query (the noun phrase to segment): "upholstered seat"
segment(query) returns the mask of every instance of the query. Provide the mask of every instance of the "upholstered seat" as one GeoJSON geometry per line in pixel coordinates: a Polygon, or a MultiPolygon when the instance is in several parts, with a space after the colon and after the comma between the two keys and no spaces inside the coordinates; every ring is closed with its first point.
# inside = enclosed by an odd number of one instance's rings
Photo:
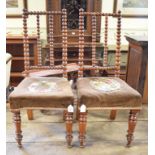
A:
{"type": "Polygon", "coordinates": [[[107,108],[105,107],[111,108],[109,107],[115,108],[119,107],[124,108],[128,108],[130,109],[137,108],[141,107],[141,96],[137,91],[132,88],[126,83],[122,80],[118,78],[114,77],[108,78],[110,77],[90,77],[88,78],[82,78],[78,79],[77,83],[78,97],[81,104],[85,104],[88,107],[102,107],[107,108]]]}
{"type": "Polygon", "coordinates": [[[11,109],[28,108],[38,107],[41,108],[67,108],[67,106],[73,103],[74,97],[69,83],[66,78],[50,77],[28,77],[24,79],[12,93],[10,96],[10,105],[11,109]]]}

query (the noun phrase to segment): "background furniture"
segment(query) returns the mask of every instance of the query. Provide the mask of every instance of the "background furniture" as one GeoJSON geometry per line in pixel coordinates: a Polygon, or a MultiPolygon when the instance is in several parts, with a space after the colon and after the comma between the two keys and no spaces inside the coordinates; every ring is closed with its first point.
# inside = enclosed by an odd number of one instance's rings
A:
{"type": "MultiPolygon", "coordinates": [[[[16,86],[22,81],[24,77],[23,77],[22,73],[24,70],[24,60],[23,43],[23,36],[7,36],[6,39],[6,51],[11,54],[13,58],[12,59],[11,77],[11,86],[16,86]]],[[[29,41],[30,57],[31,63],[36,65],[37,63],[37,37],[35,36],[29,36],[29,41]]]]}
{"type": "Polygon", "coordinates": [[[11,86],[10,88],[10,75],[11,69],[12,59],[12,55],[8,53],[6,53],[6,98],[8,101],[8,97],[11,86]]]}
{"type": "MultiPolygon", "coordinates": [[[[98,1],[90,0],[58,0],[56,1],[46,0],[46,10],[49,11],[59,11],[64,8],[67,10],[67,21],[68,37],[68,41],[74,43],[78,42],[78,33],[79,15],[79,9],[82,8],[86,11],[90,12],[92,11],[101,12],[102,2],[102,0],[96,0],[98,1]]],[[[58,18],[57,18],[55,23],[54,24],[54,25],[56,29],[54,29],[55,34],[54,35],[54,41],[58,43],[59,42],[61,41],[61,21],[60,17],[58,18]]],[[[84,41],[89,42],[91,41],[91,19],[92,18],[88,17],[84,19],[84,24],[86,40],[84,41]]],[[[101,19],[99,16],[97,19],[97,32],[98,36],[100,35],[101,19]]],[[[47,29],[49,26],[49,22],[47,17],[47,29]]],[[[96,39],[99,41],[100,40],[100,36],[96,39]]],[[[48,34],[48,29],[47,32],[48,34]]],[[[74,45],[73,46],[74,48],[74,45]]]]}
{"type": "MultiPolygon", "coordinates": [[[[93,0],[58,0],[56,1],[46,0],[46,10],[49,11],[60,11],[64,7],[67,11],[67,19],[68,39],[68,62],[73,63],[71,62],[78,63],[78,33],[79,15],[79,9],[82,8],[86,11],[94,11],[99,12],[101,11],[102,1],[100,0],[95,1],[93,0]]],[[[91,19],[92,18],[88,17],[84,19],[85,35],[85,41],[87,42],[87,46],[85,46],[85,50],[84,55],[85,55],[85,59],[84,63],[87,64],[91,64],[91,51],[92,53],[90,41],[91,43],[91,19]]],[[[54,25],[55,29],[54,30],[54,34],[53,38],[55,43],[57,43],[57,53],[55,53],[55,64],[61,64],[60,60],[62,52],[62,48],[61,50],[59,43],[61,42],[61,20],[59,16],[58,18],[54,19],[54,25]]],[[[97,47],[98,55],[98,59],[102,59],[103,53],[103,45],[100,41],[101,18],[99,16],[97,19],[97,39],[98,43],[96,47],[97,47]]],[[[48,57],[49,49],[49,45],[47,44],[44,49],[46,51],[47,55],[46,57],[48,57]]],[[[49,20],[47,17],[47,28],[50,26],[49,25],[49,20]]],[[[50,62],[46,58],[47,62],[46,63],[50,62]]],[[[47,30],[47,34],[48,32],[48,28],[47,30]]]]}
{"type": "Polygon", "coordinates": [[[128,59],[127,70],[127,75],[126,79],[127,83],[135,89],[139,91],[143,97],[143,103],[147,103],[148,95],[148,70],[147,72],[148,64],[148,40],[147,36],[126,36],[126,38],[129,43],[128,59]]]}
{"type": "Polygon", "coordinates": [[[11,67],[12,59],[12,55],[8,53],[6,53],[6,89],[9,85],[10,81],[10,75],[11,67]]]}

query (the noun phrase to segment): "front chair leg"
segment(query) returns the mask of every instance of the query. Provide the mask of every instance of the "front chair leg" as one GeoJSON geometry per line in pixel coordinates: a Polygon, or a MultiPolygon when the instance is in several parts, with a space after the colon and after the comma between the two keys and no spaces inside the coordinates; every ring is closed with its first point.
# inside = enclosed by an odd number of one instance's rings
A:
{"type": "Polygon", "coordinates": [[[21,143],[22,139],[23,135],[22,137],[21,125],[21,121],[20,110],[12,110],[13,114],[13,119],[15,124],[16,132],[15,130],[16,136],[16,140],[18,144],[18,145],[21,149],[22,145],[21,143]]]}
{"type": "Polygon", "coordinates": [[[79,114],[79,135],[80,147],[84,147],[85,146],[85,142],[86,136],[85,137],[86,131],[86,127],[87,117],[87,113],[86,109],[85,112],[82,112],[80,109],[79,114]]]}
{"type": "Polygon", "coordinates": [[[127,138],[127,147],[130,147],[131,143],[133,140],[134,131],[136,126],[137,120],[136,114],[140,111],[138,110],[130,110],[128,124],[128,128],[127,133],[128,131],[127,138]]]}
{"type": "Polygon", "coordinates": [[[66,119],[65,118],[66,122],[66,138],[68,147],[72,147],[72,140],[73,138],[72,133],[73,119],[73,105],[70,111],[68,107],[68,110],[65,111],[65,117],[66,119]]]}

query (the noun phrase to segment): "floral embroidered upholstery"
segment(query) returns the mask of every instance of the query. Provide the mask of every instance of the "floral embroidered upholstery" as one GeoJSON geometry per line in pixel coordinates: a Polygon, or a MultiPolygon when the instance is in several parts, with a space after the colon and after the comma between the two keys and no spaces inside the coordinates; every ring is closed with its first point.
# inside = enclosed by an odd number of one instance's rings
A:
{"type": "Polygon", "coordinates": [[[28,90],[31,92],[35,92],[33,93],[40,92],[45,93],[55,91],[57,91],[58,87],[57,89],[57,83],[55,82],[50,82],[46,80],[47,81],[41,81],[32,83],[29,87],[28,85],[28,90]]]}
{"type": "Polygon", "coordinates": [[[101,77],[103,78],[99,78],[90,80],[90,84],[92,87],[93,88],[97,90],[103,91],[106,92],[114,91],[120,89],[120,83],[113,79],[108,79],[110,78],[101,77]]]}
{"type": "Polygon", "coordinates": [[[68,105],[73,103],[74,97],[69,83],[67,80],[67,79],[60,77],[61,78],[53,77],[26,77],[11,94],[10,97],[10,105],[11,109],[15,109],[29,107],[42,107],[62,108],[66,108],[68,105]]]}
{"type": "Polygon", "coordinates": [[[122,80],[118,78],[112,77],[92,77],[88,78],[80,78],[77,83],[78,97],[79,98],[81,105],[82,103],[84,104],[88,107],[116,107],[133,108],[133,107],[137,108],[141,107],[141,96],[137,91],[132,88],[122,80]]]}

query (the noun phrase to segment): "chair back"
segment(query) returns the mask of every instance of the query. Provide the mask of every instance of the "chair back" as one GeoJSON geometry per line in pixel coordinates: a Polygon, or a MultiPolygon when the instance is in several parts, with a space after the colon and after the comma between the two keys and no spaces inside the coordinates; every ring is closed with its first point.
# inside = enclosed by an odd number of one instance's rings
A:
{"type": "MultiPolygon", "coordinates": [[[[83,12],[85,11],[81,8],[79,11],[79,66],[78,77],[83,77],[83,74],[84,70],[92,70],[96,71],[105,70],[114,70],[115,72],[115,76],[118,77],[119,77],[120,73],[120,59],[121,53],[120,49],[121,43],[121,13],[119,10],[118,13],[109,13],[91,12],[83,12]],[[91,65],[84,65],[84,49],[86,45],[84,31],[85,31],[84,26],[84,18],[87,18],[87,16],[91,16],[91,21],[92,27],[91,25],[92,31],[92,37],[91,46],[92,50],[91,65]],[[116,25],[116,34],[115,41],[116,39],[115,54],[115,64],[113,65],[109,65],[108,60],[108,40],[109,22],[109,18],[113,18],[113,20],[117,20],[116,25]],[[103,65],[99,65],[97,61],[97,57],[96,45],[98,44],[97,40],[97,28],[96,24],[98,16],[106,18],[104,20],[104,34],[103,38],[104,42],[104,47],[102,63],[101,64],[103,65]]],[[[102,33],[101,36],[102,38],[102,33]]]]}
{"type": "Polygon", "coordinates": [[[67,16],[66,9],[62,9],[62,11],[29,11],[25,9],[23,11],[23,30],[24,34],[23,35],[24,55],[24,67],[26,75],[28,75],[30,71],[35,70],[63,70],[63,77],[67,77],[67,67],[66,69],[67,61],[67,16]],[[62,26],[62,33],[61,38],[62,36],[62,41],[60,45],[58,46],[60,47],[62,48],[62,58],[61,56],[62,62],[60,65],[55,65],[54,54],[55,56],[55,47],[59,45],[57,45],[54,41],[54,28],[55,30],[53,22],[57,22],[53,20],[56,19],[55,16],[61,16],[62,23],[61,28],[62,26]],[[40,16],[46,16],[44,17],[48,18],[49,23],[48,32],[48,39],[47,39],[49,50],[49,65],[43,65],[42,60],[42,52],[41,33],[41,22],[40,22],[42,17],[40,16]],[[28,25],[28,21],[31,16],[35,16],[36,22],[31,22],[31,24],[34,23],[36,24],[32,26],[35,30],[36,31],[35,34],[37,37],[37,61],[36,65],[32,64],[30,55],[31,55],[29,47],[29,39],[30,35],[28,32],[29,30],[28,25]]]}

